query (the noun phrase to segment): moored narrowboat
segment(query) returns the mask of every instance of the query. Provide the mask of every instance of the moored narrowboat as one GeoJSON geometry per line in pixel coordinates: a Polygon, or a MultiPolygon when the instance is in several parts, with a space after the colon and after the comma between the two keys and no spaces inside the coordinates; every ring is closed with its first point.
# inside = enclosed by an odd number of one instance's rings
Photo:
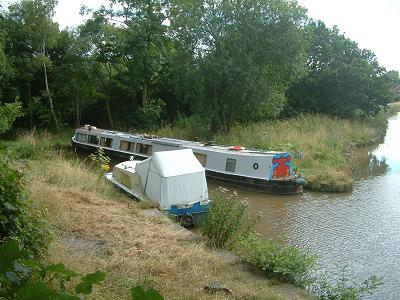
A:
{"type": "Polygon", "coordinates": [[[247,149],[241,146],[221,146],[210,143],[204,143],[168,138],[125,133],[101,129],[87,125],[76,130],[71,142],[76,149],[95,150],[100,147],[109,155],[121,158],[128,159],[132,156],[136,159],[146,159],[156,152],[183,149],[192,149],[193,153],[204,168],[208,178],[231,185],[272,194],[297,194],[303,192],[303,187],[307,185],[305,180],[296,176],[293,172],[292,159],[289,153],[277,151],[265,151],[254,149],[247,149]]]}

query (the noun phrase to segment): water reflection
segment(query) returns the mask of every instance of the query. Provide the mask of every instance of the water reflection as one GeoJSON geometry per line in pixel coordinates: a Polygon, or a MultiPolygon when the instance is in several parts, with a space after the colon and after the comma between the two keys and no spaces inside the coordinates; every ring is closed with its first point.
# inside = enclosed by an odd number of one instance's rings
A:
{"type": "MultiPolygon", "coordinates": [[[[400,113],[389,119],[389,127],[383,144],[376,149],[366,148],[360,150],[362,159],[359,171],[359,179],[356,183],[352,193],[338,194],[329,194],[308,192],[301,196],[277,196],[239,190],[239,197],[248,198],[249,206],[252,214],[256,215],[260,210],[263,214],[263,219],[258,225],[257,230],[263,237],[271,239],[281,239],[292,244],[310,249],[319,255],[321,264],[327,268],[336,268],[336,263],[348,266],[348,270],[361,280],[373,275],[384,277],[384,284],[371,296],[366,296],[365,299],[400,299],[400,237],[400,139],[396,133],[400,131],[400,113]]],[[[213,183],[209,183],[210,190],[218,186],[213,183]]]]}
{"type": "Polygon", "coordinates": [[[400,174],[400,140],[399,136],[400,124],[400,114],[397,115],[389,119],[389,126],[386,134],[384,143],[380,145],[377,149],[373,151],[373,155],[374,155],[380,160],[385,159],[389,167],[389,173],[393,173],[400,174]]]}

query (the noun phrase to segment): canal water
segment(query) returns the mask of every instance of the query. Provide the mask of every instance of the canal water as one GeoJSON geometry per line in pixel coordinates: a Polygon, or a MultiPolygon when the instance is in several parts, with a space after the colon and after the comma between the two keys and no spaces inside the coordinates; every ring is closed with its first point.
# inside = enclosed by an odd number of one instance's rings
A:
{"type": "MultiPolygon", "coordinates": [[[[279,239],[291,244],[309,249],[319,256],[320,264],[327,269],[337,269],[337,265],[347,266],[347,271],[361,281],[373,274],[383,278],[384,284],[377,289],[373,295],[366,296],[362,299],[400,299],[400,113],[389,119],[388,129],[384,142],[375,149],[363,149],[363,162],[359,172],[359,176],[352,193],[336,194],[306,192],[301,196],[276,196],[240,190],[236,190],[241,198],[247,198],[251,214],[256,215],[259,211],[264,215],[258,226],[256,231],[264,237],[270,239],[279,239]]],[[[217,186],[211,182],[208,188],[212,189],[217,186]]]]}

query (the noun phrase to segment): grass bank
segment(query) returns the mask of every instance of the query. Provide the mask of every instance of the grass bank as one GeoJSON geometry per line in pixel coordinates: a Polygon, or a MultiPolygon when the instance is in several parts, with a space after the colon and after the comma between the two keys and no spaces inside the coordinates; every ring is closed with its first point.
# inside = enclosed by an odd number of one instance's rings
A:
{"type": "Polygon", "coordinates": [[[179,122],[174,126],[165,126],[159,131],[159,135],[179,138],[203,140],[213,140],[217,143],[228,145],[242,145],[253,148],[290,151],[293,155],[294,166],[309,183],[309,189],[322,191],[343,192],[351,190],[353,186],[353,173],[357,166],[354,148],[376,143],[382,139],[385,133],[387,124],[387,115],[383,111],[375,117],[362,120],[352,120],[336,118],[320,115],[301,115],[291,119],[237,126],[233,128],[230,134],[219,133],[212,135],[197,118],[179,122]]]}
{"type": "Polygon", "coordinates": [[[32,201],[34,210],[41,213],[48,221],[54,234],[47,253],[42,258],[47,263],[63,263],[69,268],[83,274],[101,270],[108,273],[104,284],[94,290],[91,299],[128,299],[129,289],[135,285],[155,288],[168,299],[214,299],[218,298],[265,299],[304,299],[308,297],[302,292],[289,285],[282,285],[246,271],[246,267],[238,261],[230,259],[211,249],[202,241],[197,239],[189,232],[172,223],[167,219],[149,214],[137,203],[129,199],[104,182],[98,181],[96,172],[80,159],[64,155],[63,151],[56,151],[57,147],[40,147],[45,143],[51,144],[51,136],[46,134],[38,138],[33,135],[24,135],[18,142],[7,142],[7,148],[22,149],[34,148],[31,152],[25,151],[22,160],[15,152],[15,159],[19,159],[21,168],[25,174],[26,186],[32,201]],[[233,295],[221,294],[211,295],[204,292],[204,283],[218,281],[231,290],[233,295]]]}

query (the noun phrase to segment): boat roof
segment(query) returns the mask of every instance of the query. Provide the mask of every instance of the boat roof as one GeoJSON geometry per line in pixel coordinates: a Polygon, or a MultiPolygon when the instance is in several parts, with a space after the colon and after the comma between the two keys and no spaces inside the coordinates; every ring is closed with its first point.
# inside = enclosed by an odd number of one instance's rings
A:
{"type": "Polygon", "coordinates": [[[104,135],[117,136],[121,138],[128,138],[140,139],[148,141],[153,144],[157,144],[176,147],[185,147],[198,150],[207,150],[215,152],[227,153],[235,155],[247,155],[256,156],[273,155],[282,153],[286,153],[283,151],[278,151],[262,150],[250,148],[245,148],[241,150],[231,150],[229,146],[215,145],[211,144],[178,139],[172,138],[163,137],[159,137],[151,135],[133,133],[133,134],[116,131],[101,129],[89,125],[86,125],[78,129],[86,131],[104,135]],[[91,128],[89,131],[89,126],[91,128]]]}
{"type": "Polygon", "coordinates": [[[204,173],[205,171],[203,167],[196,158],[193,154],[192,149],[179,149],[181,150],[163,151],[159,152],[155,152],[150,159],[153,161],[154,165],[158,172],[162,177],[170,177],[183,175],[195,173],[204,173]]]}

